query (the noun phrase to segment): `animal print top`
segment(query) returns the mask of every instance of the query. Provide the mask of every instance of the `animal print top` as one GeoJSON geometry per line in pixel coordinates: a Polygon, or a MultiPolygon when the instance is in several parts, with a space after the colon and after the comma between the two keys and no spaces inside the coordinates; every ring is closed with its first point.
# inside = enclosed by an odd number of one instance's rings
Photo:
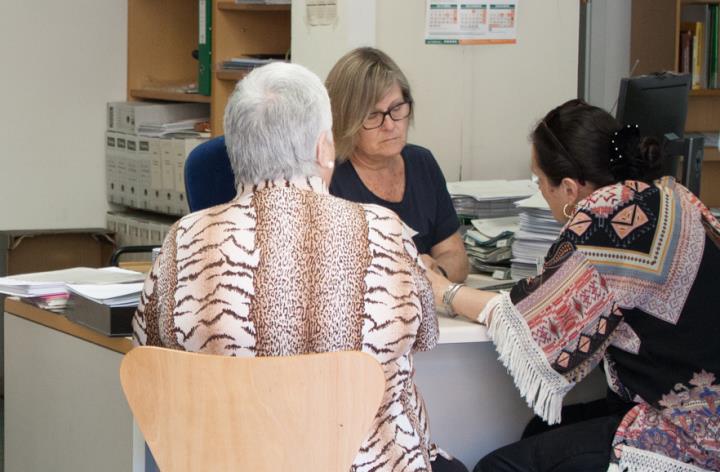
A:
{"type": "Polygon", "coordinates": [[[354,460],[353,471],[428,471],[436,449],[431,446],[425,405],[414,383],[413,350],[431,350],[437,343],[438,329],[431,288],[422,271],[410,231],[393,212],[379,206],[357,204],[330,196],[320,178],[276,181],[241,189],[235,201],[185,216],[173,226],[144,286],[141,302],[133,321],[135,343],[162,346],[183,350],[237,356],[281,356],[332,351],[358,350],[372,354],[383,366],[388,384],[371,432],[354,460]]]}

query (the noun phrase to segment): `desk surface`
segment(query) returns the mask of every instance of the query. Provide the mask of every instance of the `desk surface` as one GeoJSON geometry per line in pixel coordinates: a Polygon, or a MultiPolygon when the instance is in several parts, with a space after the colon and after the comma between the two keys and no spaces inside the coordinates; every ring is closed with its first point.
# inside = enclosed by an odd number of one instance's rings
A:
{"type": "Polygon", "coordinates": [[[109,337],[68,320],[64,315],[58,314],[44,310],[23,302],[17,299],[9,297],[5,299],[5,312],[20,317],[65,333],[98,345],[122,354],[127,353],[132,347],[132,342],[130,338],[122,337],[109,337]]]}
{"type": "MultiPolygon", "coordinates": [[[[123,354],[129,351],[132,347],[132,342],[130,338],[122,337],[109,337],[68,320],[64,315],[53,313],[23,302],[17,299],[8,297],[5,301],[5,312],[9,313],[40,324],[123,354]]],[[[451,318],[440,315],[439,320],[440,335],[439,344],[469,343],[489,341],[486,330],[483,326],[458,318],[451,318]]]]}

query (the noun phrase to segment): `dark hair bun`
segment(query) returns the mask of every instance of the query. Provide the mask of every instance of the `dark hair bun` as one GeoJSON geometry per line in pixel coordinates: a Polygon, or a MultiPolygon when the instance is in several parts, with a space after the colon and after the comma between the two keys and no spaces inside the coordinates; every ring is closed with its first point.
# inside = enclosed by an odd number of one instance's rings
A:
{"type": "Polygon", "coordinates": [[[660,176],[660,171],[662,156],[662,149],[657,139],[650,137],[641,137],[638,136],[618,142],[619,150],[616,155],[623,155],[622,159],[613,159],[611,152],[610,170],[613,176],[618,181],[633,180],[651,181],[660,176]]]}

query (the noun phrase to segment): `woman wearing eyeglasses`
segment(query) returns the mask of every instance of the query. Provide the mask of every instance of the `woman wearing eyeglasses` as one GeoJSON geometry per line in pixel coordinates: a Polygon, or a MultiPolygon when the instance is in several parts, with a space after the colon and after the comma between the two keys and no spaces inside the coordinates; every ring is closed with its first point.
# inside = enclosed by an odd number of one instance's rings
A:
{"type": "Polygon", "coordinates": [[[538,415],[550,424],[561,423],[554,429],[531,424],[538,434],[527,432],[522,440],[491,453],[478,464],[475,471],[678,471],[720,470],[720,263],[720,225],[705,205],[672,178],[652,179],[661,154],[657,141],[640,137],[636,126],[621,127],[608,112],[575,99],[552,110],[537,126],[531,136],[533,147],[531,166],[555,218],[566,225],[546,257],[542,275],[518,283],[509,293],[497,294],[470,289],[429,271],[437,302],[445,303],[454,312],[486,325],[500,357],[523,395],[538,415]],[[607,400],[562,408],[563,396],[602,360],[609,387],[607,400]]]}
{"type": "Polygon", "coordinates": [[[416,234],[413,239],[426,264],[439,270],[451,280],[459,282],[466,278],[468,271],[468,261],[458,229],[459,223],[441,171],[431,152],[425,148],[407,143],[408,126],[413,117],[413,100],[406,77],[393,60],[380,50],[365,47],[353,50],[339,60],[327,76],[326,85],[330,96],[333,116],[333,130],[338,161],[330,188],[333,195],[360,203],[374,203],[393,210],[416,234]]]}

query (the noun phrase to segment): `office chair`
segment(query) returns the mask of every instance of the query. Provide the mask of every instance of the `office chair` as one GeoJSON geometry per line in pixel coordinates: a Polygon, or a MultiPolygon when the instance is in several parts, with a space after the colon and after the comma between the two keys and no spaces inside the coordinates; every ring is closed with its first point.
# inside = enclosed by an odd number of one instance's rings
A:
{"type": "Polygon", "coordinates": [[[201,144],[191,151],[185,162],[184,171],[186,194],[189,210],[193,212],[231,201],[236,195],[236,189],[233,171],[231,167],[226,148],[224,136],[219,136],[201,144]]]}
{"type": "Polygon", "coordinates": [[[385,379],[379,363],[369,355],[361,352],[340,352],[297,356],[242,358],[194,353],[155,347],[137,347],[124,356],[120,369],[121,383],[134,417],[161,470],[165,472],[230,471],[314,471],[333,472],[349,470],[362,442],[366,438],[380,404],[385,387],[385,379]]]}

